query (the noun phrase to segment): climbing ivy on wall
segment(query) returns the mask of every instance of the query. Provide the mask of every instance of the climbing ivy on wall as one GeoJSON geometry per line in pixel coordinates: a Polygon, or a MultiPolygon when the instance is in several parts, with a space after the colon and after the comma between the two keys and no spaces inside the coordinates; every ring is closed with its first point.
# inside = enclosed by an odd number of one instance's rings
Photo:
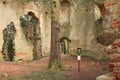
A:
{"type": "Polygon", "coordinates": [[[31,12],[29,12],[23,16],[20,17],[20,22],[23,32],[25,36],[26,40],[32,43],[34,48],[33,49],[33,59],[36,60],[41,58],[42,57],[41,50],[41,34],[39,24],[39,20],[35,15],[34,13],[30,11],[31,12]]]}
{"type": "Polygon", "coordinates": [[[9,22],[11,23],[6,26],[8,27],[3,30],[3,38],[4,42],[2,47],[3,59],[6,61],[13,61],[14,59],[15,52],[14,45],[15,45],[14,42],[14,38],[16,31],[15,27],[13,22],[9,22]]]}
{"type": "Polygon", "coordinates": [[[32,17],[26,14],[26,15],[20,17],[20,19],[21,23],[20,23],[22,28],[25,35],[26,40],[33,43],[34,41],[34,28],[36,25],[34,21],[33,22],[32,17]]]}

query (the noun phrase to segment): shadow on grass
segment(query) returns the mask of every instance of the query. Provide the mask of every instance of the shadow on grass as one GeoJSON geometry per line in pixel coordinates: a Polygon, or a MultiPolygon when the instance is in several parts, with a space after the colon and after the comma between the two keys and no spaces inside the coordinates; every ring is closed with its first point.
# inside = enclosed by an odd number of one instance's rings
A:
{"type": "Polygon", "coordinates": [[[60,72],[51,71],[47,71],[45,72],[33,72],[29,74],[15,77],[11,76],[4,80],[67,80],[68,76],[64,74],[58,73],[60,72]]]}

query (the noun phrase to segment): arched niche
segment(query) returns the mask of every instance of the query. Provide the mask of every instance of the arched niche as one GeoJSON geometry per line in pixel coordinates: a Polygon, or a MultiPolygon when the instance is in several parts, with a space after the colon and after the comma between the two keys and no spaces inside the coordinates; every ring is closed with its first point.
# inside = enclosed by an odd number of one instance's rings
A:
{"type": "Polygon", "coordinates": [[[68,27],[70,24],[70,2],[67,0],[63,0],[62,2],[61,0],[61,5],[60,16],[60,20],[61,26],[67,25],[68,27]]]}
{"type": "Polygon", "coordinates": [[[67,37],[62,37],[61,39],[60,37],[61,49],[64,54],[68,54],[69,52],[69,43],[71,43],[71,40],[67,37]]]}
{"type": "Polygon", "coordinates": [[[23,30],[23,32],[27,41],[32,43],[33,45],[33,60],[36,60],[41,58],[42,57],[41,50],[41,33],[39,25],[40,24],[39,21],[39,17],[38,19],[34,12],[31,11],[29,12],[23,16],[20,17],[21,26],[23,30]]]}

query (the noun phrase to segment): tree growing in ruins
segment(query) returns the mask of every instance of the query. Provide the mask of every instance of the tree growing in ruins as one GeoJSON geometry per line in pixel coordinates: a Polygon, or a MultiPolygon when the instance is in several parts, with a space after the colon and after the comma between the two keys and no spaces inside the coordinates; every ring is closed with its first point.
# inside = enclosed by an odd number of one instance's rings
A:
{"type": "Polygon", "coordinates": [[[60,35],[59,37],[60,31],[59,16],[59,7],[60,3],[59,0],[52,0],[51,4],[52,2],[51,7],[51,51],[49,63],[49,68],[51,68],[55,66],[57,66],[57,68],[61,68],[62,67],[61,64],[61,58],[60,54],[61,56],[60,49],[60,35]]]}

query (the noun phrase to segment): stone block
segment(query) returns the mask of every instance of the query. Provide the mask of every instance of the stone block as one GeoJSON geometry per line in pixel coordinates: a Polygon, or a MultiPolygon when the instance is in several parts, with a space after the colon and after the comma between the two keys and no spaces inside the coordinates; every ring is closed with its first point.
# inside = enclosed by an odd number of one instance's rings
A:
{"type": "Polygon", "coordinates": [[[113,43],[116,39],[116,34],[109,32],[105,32],[101,34],[97,37],[98,44],[99,43],[102,45],[107,46],[113,43]]]}
{"type": "Polygon", "coordinates": [[[114,67],[113,69],[113,73],[114,72],[118,74],[120,74],[120,67],[114,67]]]}
{"type": "Polygon", "coordinates": [[[120,62],[120,54],[118,53],[112,53],[114,54],[109,54],[108,58],[109,58],[110,61],[116,62],[120,62]]]}
{"type": "Polygon", "coordinates": [[[103,75],[99,76],[95,79],[98,80],[115,80],[117,79],[113,76],[106,75],[103,75]]]}
{"type": "Polygon", "coordinates": [[[117,74],[116,76],[117,80],[120,80],[120,74],[117,74]]]}

